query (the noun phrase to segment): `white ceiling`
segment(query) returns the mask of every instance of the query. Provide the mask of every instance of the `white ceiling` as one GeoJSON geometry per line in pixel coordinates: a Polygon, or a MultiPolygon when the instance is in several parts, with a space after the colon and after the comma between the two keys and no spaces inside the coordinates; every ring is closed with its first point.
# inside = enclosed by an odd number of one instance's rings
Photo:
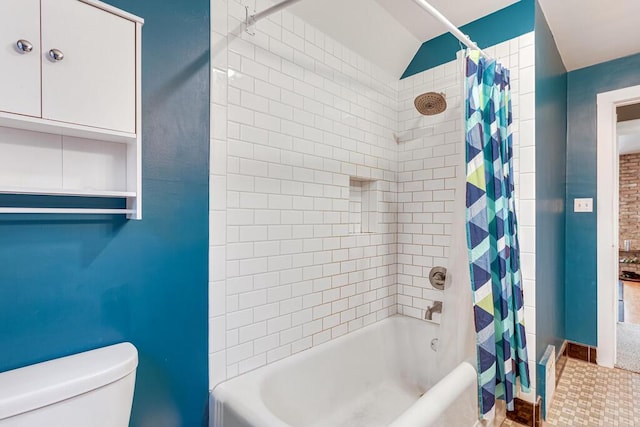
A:
{"type": "MultiPolygon", "coordinates": [[[[418,39],[424,42],[447,32],[443,25],[412,0],[374,0],[418,39]]],[[[455,1],[447,0],[427,0],[430,4],[451,21],[455,25],[459,27],[517,2],[519,0],[485,0],[479,1],[459,0],[455,1]]]]}
{"type": "MultiPolygon", "coordinates": [[[[304,0],[290,7],[290,11],[345,46],[384,69],[398,79],[404,71],[422,43],[446,32],[445,28],[412,0],[304,0]]],[[[429,0],[435,7],[457,26],[461,26],[516,2],[518,0],[484,0],[480,1],[462,0],[429,0]]]]}
{"type": "Polygon", "coordinates": [[[399,78],[415,54],[421,42],[399,23],[395,20],[377,3],[371,0],[304,0],[291,7],[290,11],[340,43],[399,78]]]}
{"type": "Polygon", "coordinates": [[[640,14],[640,0],[539,0],[552,32],[566,68],[570,71],[603,62],[640,52],[640,25],[638,21],[640,14]]]}
{"type": "Polygon", "coordinates": [[[640,120],[631,120],[623,122],[619,122],[617,125],[618,151],[620,155],[635,153],[640,152],[640,120]]]}

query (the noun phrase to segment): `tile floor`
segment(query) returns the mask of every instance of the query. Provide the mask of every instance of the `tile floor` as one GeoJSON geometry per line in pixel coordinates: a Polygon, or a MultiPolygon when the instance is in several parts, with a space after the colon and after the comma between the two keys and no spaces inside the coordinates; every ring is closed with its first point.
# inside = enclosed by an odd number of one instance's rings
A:
{"type": "MultiPolygon", "coordinates": [[[[640,375],[618,369],[608,369],[574,359],[569,359],[557,388],[552,406],[545,426],[584,426],[588,427],[631,426],[640,426],[640,390],[640,375]]],[[[502,425],[504,427],[521,426],[507,419],[502,425]]]]}

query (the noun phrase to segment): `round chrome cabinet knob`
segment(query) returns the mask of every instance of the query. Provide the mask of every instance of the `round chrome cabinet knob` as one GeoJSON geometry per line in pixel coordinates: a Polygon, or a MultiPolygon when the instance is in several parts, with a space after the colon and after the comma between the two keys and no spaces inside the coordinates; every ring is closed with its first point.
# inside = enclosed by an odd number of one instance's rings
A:
{"type": "Polygon", "coordinates": [[[19,39],[16,43],[17,48],[20,53],[28,53],[32,51],[33,49],[33,45],[28,41],[23,39],[19,39]]]}
{"type": "Polygon", "coordinates": [[[51,49],[49,52],[49,58],[53,61],[57,62],[63,60],[64,56],[63,52],[57,49],[51,49]]]}

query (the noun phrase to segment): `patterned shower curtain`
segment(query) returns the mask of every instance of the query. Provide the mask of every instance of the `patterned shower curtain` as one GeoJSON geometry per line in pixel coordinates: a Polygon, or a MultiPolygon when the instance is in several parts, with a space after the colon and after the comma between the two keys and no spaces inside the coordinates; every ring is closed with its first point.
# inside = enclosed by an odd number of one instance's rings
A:
{"type": "Polygon", "coordinates": [[[509,71],[493,60],[484,60],[476,50],[467,53],[465,90],[466,100],[466,146],[467,178],[466,183],[467,237],[476,331],[480,415],[483,419],[493,417],[496,399],[505,399],[508,410],[513,410],[518,377],[523,391],[528,392],[530,382],[524,321],[524,310],[514,193],[513,166],[512,115],[509,71]]]}

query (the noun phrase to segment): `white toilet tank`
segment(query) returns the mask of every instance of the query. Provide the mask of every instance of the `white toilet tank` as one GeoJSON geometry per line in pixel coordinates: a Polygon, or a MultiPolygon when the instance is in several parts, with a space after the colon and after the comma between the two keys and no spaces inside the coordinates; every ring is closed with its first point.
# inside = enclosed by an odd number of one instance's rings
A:
{"type": "Polygon", "coordinates": [[[125,427],[129,424],[138,359],[136,347],[129,343],[122,343],[5,372],[0,374],[0,427],[125,427]]]}

